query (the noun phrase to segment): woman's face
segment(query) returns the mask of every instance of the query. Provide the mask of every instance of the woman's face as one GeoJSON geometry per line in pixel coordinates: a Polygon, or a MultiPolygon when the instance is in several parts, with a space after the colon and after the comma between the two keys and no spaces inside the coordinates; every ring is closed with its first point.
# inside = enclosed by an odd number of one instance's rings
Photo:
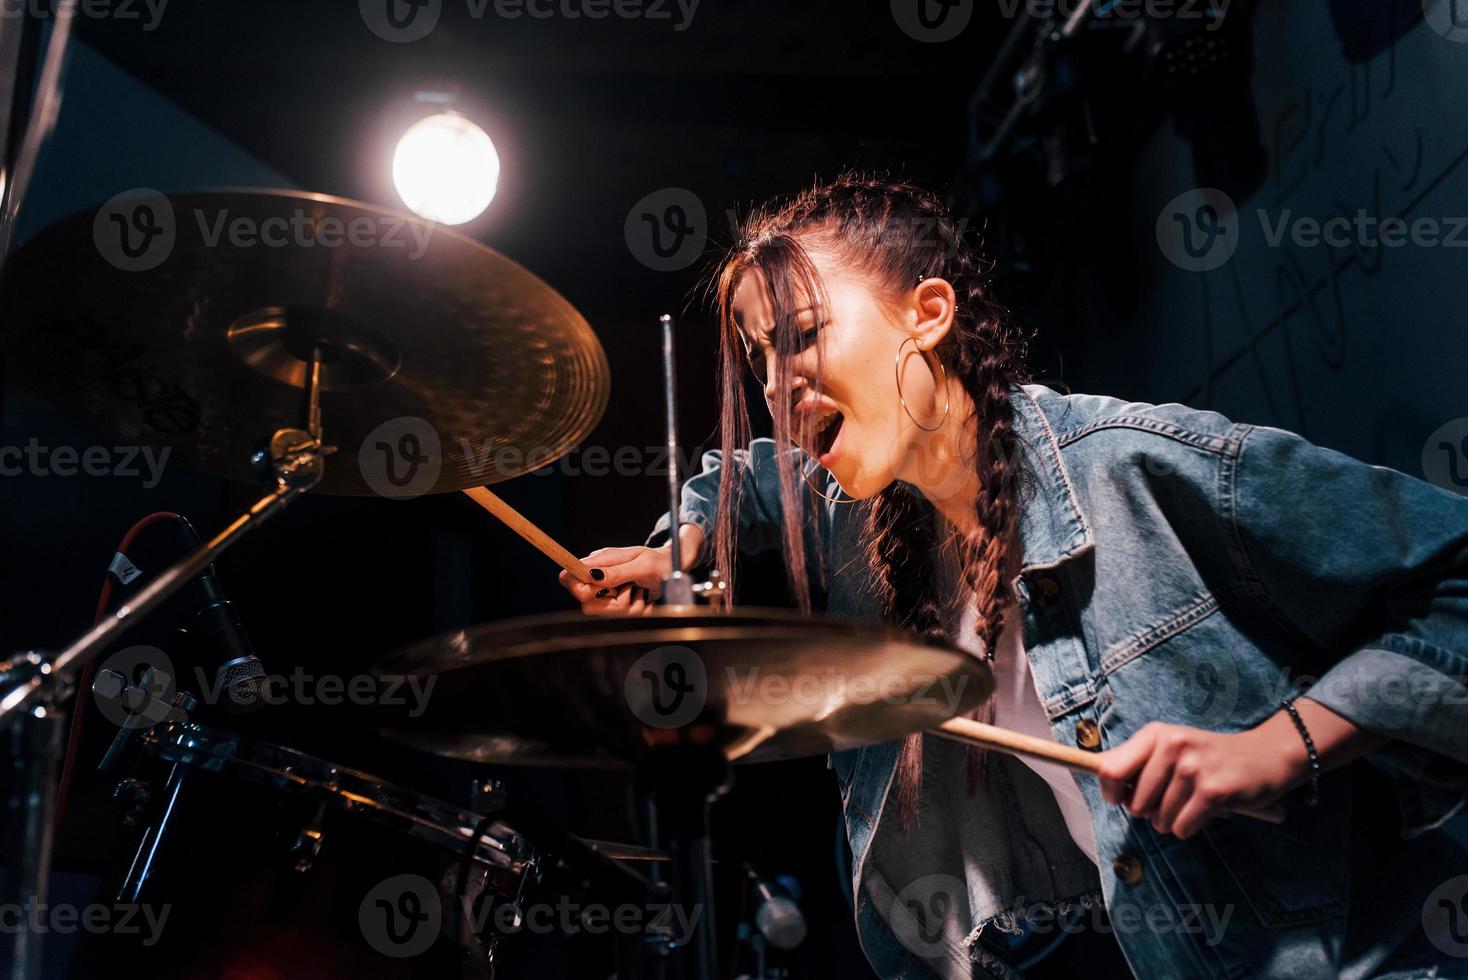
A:
{"type": "MultiPolygon", "coordinates": [[[[910,301],[884,305],[857,273],[845,271],[828,252],[806,248],[829,300],[824,324],[806,302],[796,311],[795,328],[800,333],[790,360],[791,389],[778,391],[773,336],[774,319],[762,273],[752,269],[741,278],[733,297],[733,314],[748,356],[773,415],[785,398],[792,406],[792,438],[834,476],[849,496],[862,500],[877,494],[896,478],[909,479],[913,446],[924,442],[927,434],[913,422],[899,401],[894,361],[904,340],[912,336],[928,348],[938,342],[951,320],[951,305],[934,320],[930,301],[923,300],[924,291],[952,295],[951,287],[941,280],[941,289],[912,290],[910,301]],[[817,344],[822,352],[821,377],[817,383],[817,344]]],[[[944,404],[931,371],[911,342],[902,348],[902,392],[910,412],[927,427],[937,427],[944,416],[944,404]]]]}

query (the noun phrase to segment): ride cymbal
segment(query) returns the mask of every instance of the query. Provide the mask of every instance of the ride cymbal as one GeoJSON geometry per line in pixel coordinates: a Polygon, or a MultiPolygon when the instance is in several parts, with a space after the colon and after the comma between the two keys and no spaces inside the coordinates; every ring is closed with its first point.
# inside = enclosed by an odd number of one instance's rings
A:
{"type": "Polygon", "coordinates": [[[792,611],[744,608],[725,613],[694,606],[664,606],[645,616],[597,617],[574,613],[519,618],[442,635],[390,656],[375,669],[381,675],[412,677],[429,695],[415,706],[416,718],[397,712],[383,723],[386,735],[434,753],[485,762],[585,766],[635,765],[653,750],[680,745],[713,745],[733,761],[765,761],[825,753],[898,738],[972,710],[993,692],[990,668],[969,654],[875,623],[804,617],[792,611]]]}

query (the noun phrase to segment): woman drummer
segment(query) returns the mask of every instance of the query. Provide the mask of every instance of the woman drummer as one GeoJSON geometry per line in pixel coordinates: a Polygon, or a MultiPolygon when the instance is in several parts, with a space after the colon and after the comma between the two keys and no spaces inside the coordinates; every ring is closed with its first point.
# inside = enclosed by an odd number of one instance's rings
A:
{"type": "MultiPolygon", "coordinates": [[[[1463,804],[1468,768],[1468,499],[1320,447],[1282,429],[1236,423],[1212,411],[1053,391],[1028,379],[1024,339],[992,301],[981,262],[938,197],[905,183],[851,174],[755,210],[717,272],[715,292],[721,340],[722,446],[685,485],[679,527],[686,566],[708,561],[731,577],[738,551],[782,550],[798,609],[891,622],[966,648],[990,662],[998,688],[981,717],[1100,754],[1100,780],[923,735],[833,755],[851,845],[858,936],[881,976],[1016,976],[1003,934],[1043,924],[1086,931],[1086,910],[1104,908],[1105,930],[1137,977],[1468,976],[1468,858],[1438,827],[1463,804]],[[744,371],[762,384],[775,438],[750,439],[744,371]],[[1274,804],[1285,810],[1279,825],[1227,814],[1274,804]]],[[[605,548],[583,559],[598,570],[597,586],[561,578],[589,614],[645,614],[669,568],[666,514],[645,547],[605,548]]]]}

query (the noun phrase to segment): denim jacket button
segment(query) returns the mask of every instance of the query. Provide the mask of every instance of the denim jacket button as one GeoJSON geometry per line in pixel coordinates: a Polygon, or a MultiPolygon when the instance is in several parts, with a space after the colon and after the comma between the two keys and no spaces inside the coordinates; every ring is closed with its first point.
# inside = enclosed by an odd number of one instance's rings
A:
{"type": "Polygon", "coordinates": [[[1050,605],[1059,596],[1060,588],[1054,577],[1046,575],[1036,578],[1034,585],[1035,596],[1041,605],[1050,605]]]}
{"type": "Polygon", "coordinates": [[[1133,854],[1122,854],[1113,861],[1113,870],[1119,880],[1128,885],[1133,885],[1140,881],[1143,875],[1143,869],[1139,860],[1133,854]]]}
{"type": "Polygon", "coordinates": [[[1076,725],[1076,738],[1078,747],[1090,751],[1101,751],[1101,736],[1099,727],[1095,721],[1085,718],[1076,725]]]}

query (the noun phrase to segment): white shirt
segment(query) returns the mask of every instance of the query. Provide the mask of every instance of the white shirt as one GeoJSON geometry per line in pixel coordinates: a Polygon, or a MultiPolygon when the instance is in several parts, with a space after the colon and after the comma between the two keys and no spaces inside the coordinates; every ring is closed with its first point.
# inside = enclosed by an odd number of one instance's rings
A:
{"type": "MultiPolygon", "coordinates": [[[[1050,723],[1035,687],[1021,637],[1018,606],[1011,606],[1006,612],[1005,625],[1001,631],[992,671],[996,686],[992,699],[994,710],[993,725],[1047,739],[1053,739],[1050,723]]],[[[1065,767],[1020,756],[1020,760],[1050,786],[1070,834],[1077,845],[1093,862],[1097,860],[1097,850],[1089,811],[1072,772],[1065,767]]],[[[959,646],[979,657],[984,653],[983,645],[975,630],[978,619],[978,599],[974,594],[966,605],[960,624],[949,634],[959,646]]]]}

